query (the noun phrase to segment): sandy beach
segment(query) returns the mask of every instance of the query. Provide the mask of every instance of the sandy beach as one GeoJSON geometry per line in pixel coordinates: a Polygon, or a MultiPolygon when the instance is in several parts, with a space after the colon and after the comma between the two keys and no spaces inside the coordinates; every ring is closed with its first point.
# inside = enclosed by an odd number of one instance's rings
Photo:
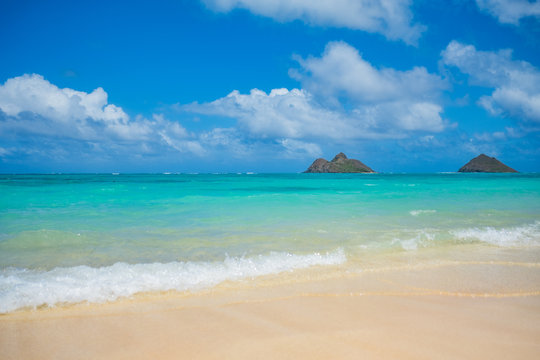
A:
{"type": "Polygon", "coordinates": [[[0,0],[0,307],[0,360],[314,360],[318,359],[391,360],[540,360],[540,0],[252,0],[78,1],[0,0]]]}
{"type": "Polygon", "coordinates": [[[517,251],[483,255],[485,259],[478,259],[478,252],[461,251],[426,265],[415,259],[415,264],[406,265],[411,256],[393,256],[387,268],[379,267],[359,273],[328,269],[307,271],[235,283],[227,283],[211,290],[194,294],[166,293],[140,295],[108,304],[79,305],[14,312],[0,317],[0,350],[3,359],[254,359],[288,358],[293,359],[364,359],[536,359],[540,354],[540,268],[537,263],[528,261],[526,257],[534,259],[536,254],[517,251]],[[524,261],[514,261],[520,256],[524,261]]]}

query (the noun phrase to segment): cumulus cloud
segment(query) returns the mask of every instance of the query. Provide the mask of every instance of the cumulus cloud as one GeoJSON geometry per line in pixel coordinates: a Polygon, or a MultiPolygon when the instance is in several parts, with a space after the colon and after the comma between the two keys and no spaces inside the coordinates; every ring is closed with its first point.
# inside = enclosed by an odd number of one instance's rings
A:
{"type": "Polygon", "coordinates": [[[77,135],[83,137],[96,137],[95,128],[85,119],[91,119],[105,131],[115,134],[122,138],[131,138],[143,136],[149,130],[139,124],[129,124],[129,118],[121,108],[107,102],[107,94],[102,88],[98,88],[88,93],[67,88],[61,89],[47,81],[41,75],[25,75],[9,79],[0,88],[0,109],[9,116],[17,116],[22,113],[31,113],[42,117],[59,124],[72,124],[77,135]]]}
{"type": "Polygon", "coordinates": [[[361,106],[354,110],[355,115],[367,124],[370,124],[371,128],[381,133],[386,133],[391,137],[397,138],[406,136],[406,131],[442,132],[447,125],[443,120],[441,116],[443,109],[440,105],[430,102],[411,102],[404,100],[395,100],[397,101],[385,102],[374,105],[367,105],[361,106]]]}
{"type": "Polygon", "coordinates": [[[321,57],[311,57],[305,60],[299,59],[300,69],[291,70],[291,75],[302,83],[304,89],[273,89],[268,93],[254,88],[248,95],[234,91],[224,97],[208,103],[195,103],[182,106],[183,110],[210,115],[220,115],[237,119],[241,127],[245,128],[252,136],[262,138],[308,139],[323,138],[342,141],[367,138],[403,138],[411,131],[441,132],[446,126],[441,116],[443,108],[437,103],[437,99],[445,85],[440,77],[428,73],[426,69],[418,67],[408,71],[398,71],[394,69],[377,69],[361,57],[357,50],[344,42],[329,43],[321,57]]]}
{"type": "MultiPolygon", "coordinates": [[[[208,128],[195,133],[189,131],[178,122],[169,120],[162,114],[153,114],[150,118],[140,115],[130,117],[121,107],[109,103],[107,93],[101,87],[89,93],[68,88],[60,88],[36,74],[13,77],[0,86],[0,159],[28,157],[66,163],[81,161],[113,161],[116,157],[137,162],[146,159],[173,159],[180,153],[209,157],[215,156],[239,158],[253,157],[257,153],[280,154],[285,158],[304,157],[322,153],[316,144],[294,139],[305,135],[304,129],[316,124],[314,117],[320,113],[304,113],[300,124],[295,117],[292,121],[287,118],[287,111],[295,112],[294,107],[309,107],[302,91],[275,90],[268,96],[254,90],[252,96],[243,96],[236,92],[227,98],[216,102],[215,107],[221,107],[244,120],[253,114],[260,122],[239,122],[235,128],[208,128]],[[264,111],[271,111],[280,116],[281,125],[276,127],[264,122],[264,111]],[[271,101],[265,101],[265,97],[282,99],[274,105],[271,101]]],[[[202,112],[219,113],[208,104],[202,112]]],[[[323,128],[312,130],[318,134],[323,133],[323,128]]]]}
{"type": "Polygon", "coordinates": [[[120,107],[108,103],[108,94],[100,87],[89,93],[68,88],[60,88],[46,80],[41,75],[33,74],[8,79],[0,88],[0,133],[4,139],[25,141],[30,138],[41,138],[43,144],[48,143],[47,139],[56,139],[55,144],[61,144],[63,140],[68,139],[85,142],[94,149],[117,148],[122,144],[135,151],[148,151],[152,148],[166,146],[177,150],[200,154],[204,152],[202,148],[178,122],[169,121],[162,115],[156,114],[150,120],[140,116],[131,119],[120,107]]]}
{"type": "Polygon", "coordinates": [[[540,17],[540,3],[537,1],[532,2],[527,0],[476,0],[478,7],[483,11],[488,13],[497,18],[499,22],[509,24],[518,25],[520,20],[525,17],[540,17]]]}
{"type": "Polygon", "coordinates": [[[399,71],[389,68],[376,68],[362,57],[358,50],[344,42],[330,42],[326,47],[321,57],[310,57],[306,59],[298,59],[301,66],[301,70],[292,70],[291,75],[302,83],[303,87],[313,93],[320,94],[325,97],[338,97],[344,95],[362,103],[377,103],[399,99],[418,100],[436,97],[439,92],[445,85],[442,79],[437,75],[431,74],[423,67],[416,67],[407,71],[399,71]]]}
{"type": "Polygon", "coordinates": [[[456,67],[462,72],[469,75],[469,83],[494,89],[491,95],[481,97],[478,103],[493,115],[498,115],[512,117],[521,122],[540,122],[540,71],[529,63],[524,61],[513,60],[511,50],[503,50],[495,52],[477,50],[474,46],[452,41],[442,53],[442,62],[449,66],[456,67]]]}
{"type": "Polygon", "coordinates": [[[273,89],[269,94],[254,88],[249,94],[242,94],[235,90],[224,97],[208,103],[195,103],[183,106],[183,110],[209,115],[221,115],[237,119],[240,127],[244,129],[254,136],[261,138],[283,138],[326,137],[334,138],[358,136],[357,132],[346,119],[342,118],[340,113],[322,107],[313,102],[309,93],[298,89],[273,89]]]}
{"type": "Polygon", "coordinates": [[[439,132],[443,130],[444,123],[441,117],[442,107],[437,104],[437,99],[447,84],[437,75],[431,74],[423,67],[416,67],[407,71],[400,71],[389,68],[376,68],[362,57],[358,50],[343,42],[330,42],[321,57],[310,57],[306,59],[299,59],[300,69],[291,70],[291,75],[302,83],[304,89],[317,96],[322,101],[333,103],[337,103],[346,99],[355,107],[353,113],[371,128],[387,129],[420,130],[439,132]]]}
{"type": "Polygon", "coordinates": [[[413,14],[410,8],[412,0],[321,0],[317,1],[309,0],[202,0],[210,9],[221,12],[227,12],[237,8],[248,10],[255,14],[272,18],[278,21],[286,21],[301,20],[309,24],[323,26],[341,27],[381,34],[392,40],[402,40],[408,43],[415,44],[423,31],[425,30],[425,26],[412,23],[413,14]]]}

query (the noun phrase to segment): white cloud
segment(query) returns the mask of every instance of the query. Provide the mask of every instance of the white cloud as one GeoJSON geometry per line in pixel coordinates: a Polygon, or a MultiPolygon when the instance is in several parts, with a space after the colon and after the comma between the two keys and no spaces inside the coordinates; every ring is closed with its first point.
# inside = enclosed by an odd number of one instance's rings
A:
{"type": "Polygon", "coordinates": [[[244,138],[238,130],[234,128],[214,128],[209,131],[203,132],[199,135],[199,141],[207,148],[215,149],[219,152],[226,152],[237,158],[253,156],[253,149],[246,143],[244,138]]]}
{"type": "Polygon", "coordinates": [[[457,67],[462,72],[469,75],[470,84],[494,88],[492,95],[480,97],[478,103],[493,115],[499,115],[513,117],[521,121],[540,122],[540,71],[529,63],[524,61],[513,60],[511,50],[502,50],[497,52],[479,51],[473,46],[459,43],[453,40],[442,53],[442,60],[445,65],[457,67]]]}
{"type": "Polygon", "coordinates": [[[479,8],[497,18],[499,22],[504,23],[518,25],[521,18],[532,16],[540,18],[540,3],[537,1],[531,2],[527,0],[475,0],[479,8]]]}
{"type": "MultiPolygon", "coordinates": [[[[181,106],[182,110],[203,114],[224,116],[237,119],[240,128],[245,129],[252,137],[264,139],[289,139],[281,145],[289,148],[295,144],[291,139],[330,139],[343,142],[356,139],[377,138],[402,138],[412,131],[441,132],[446,126],[441,116],[443,109],[436,101],[445,84],[440,77],[428,73],[425,68],[418,67],[408,71],[398,71],[394,69],[377,69],[359,55],[358,51],[345,43],[338,42],[329,44],[321,57],[311,57],[305,60],[299,59],[301,68],[290,73],[303,84],[304,89],[273,89],[268,93],[254,88],[249,94],[242,94],[236,90],[224,97],[208,103],[197,103],[181,106]]],[[[312,147],[308,150],[316,153],[317,149],[312,147]]]]}
{"type": "Polygon", "coordinates": [[[103,133],[123,139],[140,139],[146,137],[150,131],[146,122],[130,122],[127,114],[118,106],[107,103],[107,93],[100,87],[89,93],[66,88],[61,89],[47,81],[41,75],[33,74],[8,79],[4,85],[0,85],[0,109],[6,114],[17,119],[16,126],[32,133],[39,132],[56,132],[77,138],[86,139],[98,139],[103,133]],[[44,126],[44,123],[36,124],[35,115],[48,120],[50,126],[44,126]],[[21,116],[26,113],[31,113],[35,117],[21,116]]]}
{"type": "Polygon", "coordinates": [[[260,138],[297,138],[312,137],[349,138],[357,132],[339,113],[319,106],[312,101],[311,96],[306,91],[295,89],[290,90],[284,89],[274,89],[269,94],[255,88],[248,94],[241,94],[235,90],[225,97],[209,103],[183,105],[182,109],[202,114],[227,116],[238,120],[240,127],[244,128],[253,136],[260,138]]]}
{"type": "Polygon", "coordinates": [[[326,97],[330,96],[337,97],[344,95],[362,103],[377,103],[399,99],[421,100],[436,97],[445,86],[444,82],[439,76],[428,73],[424,67],[416,67],[407,71],[399,71],[389,68],[377,69],[362,57],[358,50],[344,42],[330,42],[326,47],[321,57],[312,57],[298,60],[302,68],[301,70],[292,70],[291,75],[302,83],[303,87],[311,92],[326,97]]]}
{"type": "Polygon", "coordinates": [[[298,154],[305,155],[316,158],[322,156],[322,151],[320,147],[316,144],[292,139],[282,139],[278,141],[286,150],[287,155],[294,157],[298,156],[298,154]]]}
{"type": "Polygon", "coordinates": [[[443,109],[436,103],[442,89],[446,88],[446,83],[437,75],[431,74],[423,67],[416,67],[407,71],[400,71],[390,68],[376,68],[362,57],[358,50],[343,42],[330,42],[321,57],[310,57],[306,59],[299,59],[301,70],[291,70],[291,75],[302,83],[303,87],[322,101],[332,104],[343,102],[343,98],[354,107],[353,113],[361,120],[364,125],[379,131],[400,130],[419,130],[439,132],[443,130],[444,124],[440,115],[443,109]]]}
{"type": "Polygon", "coordinates": [[[83,136],[92,130],[86,123],[79,120],[90,119],[99,123],[108,131],[112,132],[123,138],[137,137],[142,135],[148,130],[143,127],[137,126],[129,126],[128,122],[129,118],[120,107],[107,103],[107,93],[100,87],[89,93],[82,92],[67,88],[61,89],[47,81],[41,75],[33,74],[8,79],[5,84],[0,86],[0,109],[9,116],[16,116],[24,112],[30,112],[51,120],[57,123],[66,123],[76,124],[78,132],[83,136]]]}
{"type": "MultiPolygon", "coordinates": [[[[66,162],[92,158],[105,161],[120,157],[127,159],[160,159],[163,155],[177,152],[202,156],[216,156],[240,158],[252,157],[259,153],[274,154],[279,153],[282,158],[303,157],[321,153],[320,148],[315,144],[291,138],[306,135],[305,129],[318,126],[315,117],[321,113],[314,111],[309,114],[310,107],[302,91],[296,90],[290,92],[284,89],[278,89],[267,95],[262,92],[254,90],[251,95],[241,95],[236,92],[216,103],[216,107],[224,107],[243,120],[255,115],[255,121],[240,122],[236,128],[213,128],[194,133],[189,132],[178,122],[169,120],[162,114],[154,114],[149,118],[139,115],[131,118],[120,107],[108,103],[106,92],[100,88],[88,93],[67,88],[60,88],[46,80],[42,76],[34,74],[12,78],[0,85],[0,158],[4,159],[25,156],[66,162]],[[273,126],[273,120],[265,117],[264,112],[272,112],[280,123],[278,127],[273,126]],[[291,120],[286,117],[296,111],[302,114],[291,120]]],[[[307,134],[322,134],[324,128],[309,130],[307,134]]],[[[204,111],[212,112],[212,105],[207,105],[204,111]]]]}
{"type": "Polygon", "coordinates": [[[89,93],[68,88],[60,88],[46,80],[41,75],[33,74],[8,79],[0,88],[0,110],[4,115],[0,117],[0,133],[7,137],[23,139],[30,136],[52,139],[57,139],[56,143],[60,143],[62,139],[71,139],[91,143],[94,149],[117,148],[121,144],[140,147],[142,150],[159,147],[164,145],[177,150],[201,154],[205,153],[199,143],[177,122],[166,120],[163,115],[155,114],[150,120],[138,115],[132,120],[120,107],[108,103],[108,94],[100,87],[89,93]]]}
{"type": "Polygon", "coordinates": [[[286,21],[301,20],[309,24],[323,26],[342,27],[376,33],[380,33],[392,40],[402,40],[408,43],[415,44],[423,31],[425,30],[425,26],[412,23],[413,14],[410,8],[412,1],[407,0],[275,0],[201,0],[211,9],[221,12],[227,12],[237,8],[246,9],[255,14],[272,18],[279,21],[286,21]]]}
{"type": "Polygon", "coordinates": [[[404,130],[417,131],[440,132],[446,127],[440,115],[443,110],[441,106],[437,104],[428,102],[412,102],[396,101],[391,103],[387,103],[373,107],[376,109],[382,109],[378,121],[382,122],[383,118],[394,119],[397,125],[404,130]]]}
{"type": "Polygon", "coordinates": [[[384,102],[373,105],[367,105],[359,106],[352,111],[357,119],[361,119],[362,123],[371,130],[370,136],[365,137],[377,138],[379,137],[396,138],[400,138],[407,137],[407,133],[411,131],[439,132],[444,130],[447,125],[441,116],[443,109],[440,105],[428,102],[411,102],[400,100],[389,102],[384,102]]]}

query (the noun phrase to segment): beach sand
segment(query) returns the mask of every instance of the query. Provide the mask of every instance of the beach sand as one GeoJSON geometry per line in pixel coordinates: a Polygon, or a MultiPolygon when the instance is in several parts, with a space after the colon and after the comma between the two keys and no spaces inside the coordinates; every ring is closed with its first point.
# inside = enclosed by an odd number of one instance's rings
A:
{"type": "MultiPolygon", "coordinates": [[[[141,295],[107,304],[82,304],[43,309],[18,311],[0,316],[0,355],[4,359],[360,359],[540,359],[540,268],[537,262],[526,261],[539,258],[533,251],[486,254],[481,259],[474,252],[460,251],[461,256],[447,256],[428,263],[408,257],[384,259],[391,265],[358,272],[324,268],[222,285],[214,289],[193,294],[166,293],[141,295]]],[[[425,253],[425,258],[434,259],[433,254],[425,253]]]]}

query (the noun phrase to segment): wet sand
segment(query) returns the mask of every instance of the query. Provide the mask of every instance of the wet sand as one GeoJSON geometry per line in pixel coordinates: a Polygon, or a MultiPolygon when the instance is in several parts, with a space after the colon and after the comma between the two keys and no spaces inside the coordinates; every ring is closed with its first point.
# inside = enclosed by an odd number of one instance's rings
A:
{"type": "MultiPolygon", "coordinates": [[[[91,305],[84,304],[45,309],[19,311],[0,316],[0,353],[3,359],[305,359],[540,359],[540,268],[537,263],[528,261],[516,262],[516,253],[510,256],[473,261],[467,258],[445,260],[423,265],[413,264],[401,269],[394,260],[392,267],[360,272],[343,272],[326,269],[223,285],[210,291],[190,295],[174,293],[143,295],[109,304],[91,305]]],[[[527,256],[534,259],[537,255],[529,252],[527,256]]]]}

